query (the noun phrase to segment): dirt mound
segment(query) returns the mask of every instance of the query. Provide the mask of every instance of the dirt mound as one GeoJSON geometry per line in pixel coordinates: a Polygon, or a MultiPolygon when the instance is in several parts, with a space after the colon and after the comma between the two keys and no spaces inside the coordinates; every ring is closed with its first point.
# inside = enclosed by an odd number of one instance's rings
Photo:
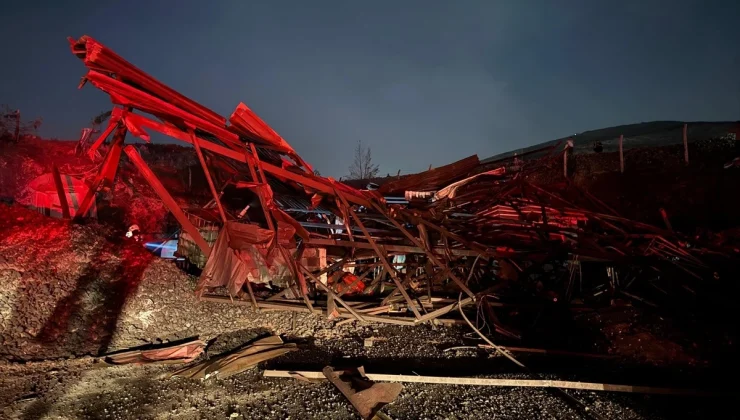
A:
{"type": "MultiPolygon", "coordinates": [[[[279,313],[267,313],[260,317],[243,307],[196,301],[193,291],[195,279],[182,272],[171,262],[155,258],[138,243],[125,242],[109,228],[94,224],[78,225],[62,220],[48,218],[17,206],[0,205],[0,306],[0,357],[15,360],[35,360],[76,356],[88,354],[95,355],[108,351],[163,340],[183,338],[199,334],[207,338],[225,331],[261,327],[281,333],[292,329],[292,318],[279,313]]],[[[301,314],[300,327],[291,331],[298,335],[309,335],[323,323],[317,317],[301,314]]]]}

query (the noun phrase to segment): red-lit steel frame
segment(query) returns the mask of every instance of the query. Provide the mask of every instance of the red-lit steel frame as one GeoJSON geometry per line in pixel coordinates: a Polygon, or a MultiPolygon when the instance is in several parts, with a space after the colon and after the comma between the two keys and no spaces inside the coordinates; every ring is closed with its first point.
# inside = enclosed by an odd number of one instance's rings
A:
{"type": "MultiPolygon", "coordinates": [[[[127,131],[148,141],[149,137],[144,129],[151,129],[193,145],[200,161],[223,221],[226,222],[226,216],[218,197],[201,149],[248,164],[253,181],[266,185],[264,172],[298,183],[307,189],[331,196],[340,196],[342,212],[353,216],[374,250],[379,251],[378,246],[352,210],[351,204],[371,208],[372,204],[362,193],[328,179],[314,176],[310,166],[298,156],[291,147],[245,105],[241,103],[231,118],[234,130],[251,138],[263,140],[286,153],[306,169],[300,173],[260,161],[253,144],[247,149],[236,132],[231,131],[215,113],[178,94],[139,70],[92,39],[83,37],[80,41],[71,41],[73,52],[82,58],[90,69],[85,79],[111,96],[114,103],[126,109],[115,107],[108,127],[92,145],[90,153],[95,153],[112,131],[117,131],[100,172],[93,182],[90,193],[85,197],[81,210],[87,210],[94,194],[103,182],[113,180],[123,146],[123,139],[127,131]],[[225,147],[196,135],[196,130],[208,132],[223,142],[225,147]],[[134,109],[159,117],[160,122],[139,114],[135,114],[134,109]]],[[[123,150],[180,223],[207,255],[211,249],[133,147],[127,146],[123,150]]],[[[303,274],[285,249],[279,247],[299,284],[306,306],[313,311],[311,303],[306,294],[307,290],[303,274]]],[[[417,318],[422,317],[418,309],[404,289],[395,271],[383,255],[379,256],[417,318]]],[[[259,194],[263,204],[269,229],[276,230],[271,215],[267,210],[275,207],[274,203],[267,203],[263,194],[259,194]]],[[[339,242],[339,246],[351,246],[355,243],[351,235],[349,220],[345,220],[345,226],[350,234],[350,241],[339,242]]],[[[364,318],[353,313],[359,321],[364,318]]],[[[312,279],[316,280],[312,273],[308,273],[312,279]]],[[[334,292],[329,291],[330,296],[335,297],[334,292]]]]}
{"type": "MultiPolygon", "coordinates": [[[[431,292],[435,284],[448,283],[469,296],[463,303],[476,302],[469,284],[478,260],[506,262],[522,273],[526,263],[537,265],[554,254],[572,253],[584,261],[621,261],[633,257],[653,257],[673,264],[690,275],[707,266],[697,257],[702,251],[700,247],[685,248],[673,232],[623,218],[585,191],[579,191],[586,203],[579,207],[562,197],[526,181],[526,176],[510,176],[502,183],[488,181],[487,177],[505,175],[504,169],[483,168],[475,156],[419,174],[399,178],[381,188],[381,192],[427,192],[440,186],[457,188],[452,180],[469,183],[452,199],[443,197],[431,205],[413,210],[387,206],[379,194],[355,189],[331,179],[317,176],[288,143],[244,104],[240,104],[228,120],[166,86],[137,68],[92,38],[84,37],[70,42],[73,53],[84,61],[89,70],[84,80],[110,95],[114,108],[109,125],[91,147],[91,155],[115,132],[99,174],[95,178],[77,213],[78,218],[88,211],[95,193],[105,183],[113,183],[122,150],[206,255],[210,254],[210,247],[133,147],[124,145],[126,132],[148,141],[147,130],[153,130],[194,146],[223,222],[229,218],[220,201],[204,157],[204,151],[248,165],[254,190],[260,198],[269,230],[276,232],[280,222],[295,226],[303,246],[349,249],[326,269],[312,273],[299,263],[302,248],[293,256],[278,244],[279,251],[288,264],[306,306],[302,307],[280,302],[282,293],[258,302],[249,288],[251,305],[257,308],[319,311],[308,298],[304,273],[340,307],[332,308],[332,313],[341,317],[406,325],[429,321],[451,311],[457,304],[442,298],[443,307],[435,307],[431,292]],[[312,201],[328,203],[342,219],[344,233],[333,236],[310,234],[273,202],[265,174],[298,186],[312,201]],[[371,285],[386,284],[383,280],[387,273],[397,289],[378,307],[356,308],[318,277],[351,266],[367,274],[382,265],[381,275],[374,275],[371,285]],[[413,321],[378,315],[392,304],[404,304],[417,318],[413,321]],[[285,160],[280,166],[259,159],[255,145],[276,152],[285,160]],[[388,260],[392,254],[415,254],[418,258],[399,265],[388,260]],[[413,282],[426,285],[426,296],[420,298],[406,289],[413,282]],[[585,223],[598,225],[598,229],[584,229],[585,223]],[[368,220],[383,228],[367,227],[368,220]],[[363,235],[352,234],[352,229],[359,229],[363,235]]],[[[551,165],[559,156],[549,154],[528,167],[530,172],[539,165],[551,165]]],[[[237,295],[236,304],[250,304],[237,295]]],[[[224,300],[206,295],[205,299],[224,300]]]]}
{"type": "Polygon", "coordinates": [[[141,173],[142,175],[182,226],[185,231],[191,236],[207,257],[210,253],[210,247],[198,230],[190,221],[185,213],[181,210],[176,202],[167,191],[133,146],[129,145],[124,148],[124,152],[141,173]]]}

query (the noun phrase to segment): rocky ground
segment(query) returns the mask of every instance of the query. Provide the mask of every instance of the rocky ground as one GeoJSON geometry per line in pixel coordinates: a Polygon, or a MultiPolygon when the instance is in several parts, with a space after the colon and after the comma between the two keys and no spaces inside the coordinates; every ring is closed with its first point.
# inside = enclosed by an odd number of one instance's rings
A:
{"type": "MultiPolygon", "coordinates": [[[[112,419],[207,418],[281,419],[290,418],[346,419],[359,417],[341,394],[329,383],[305,383],[290,379],[265,379],[261,375],[263,368],[321,370],[324,366],[363,365],[371,372],[459,376],[530,377],[504,358],[486,350],[466,349],[446,351],[449,347],[478,345],[467,327],[360,325],[338,325],[314,314],[272,311],[256,313],[247,307],[196,300],[193,291],[196,280],[168,262],[154,257],[137,244],[124,241],[120,229],[130,222],[140,223],[145,230],[160,230],[166,213],[159,200],[124,159],[107,209],[101,215],[106,224],[75,224],[42,216],[17,205],[0,204],[0,418],[108,418],[112,419]],[[266,334],[282,334],[286,341],[298,343],[300,349],[226,380],[203,382],[167,377],[173,366],[109,366],[95,357],[121,349],[194,337],[209,341],[205,358],[230,351],[266,334]],[[377,338],[369,348],[364,344],[367,338],[377,338]]],[[[618,301],[603,310],[580,313],[568,329],[549,323],[541,335],[564,336],[564,344],[578,344],[578,350],[615,356],[607,361],[517,354],[526,365],[545,378],[678,387],[715,387],[733,373],[733,337],[712,331],[712,325],[683,320],[618,301]]],[[[680,147],[628,152],[626,174],[617,173],[618,159],[614,153],[577,157],[575,182],[614,206],[625,201],[624,215],[661,224],[656,208],[665,207],[677,227],[687,220],[723,230],[733,225],[740,203],[736,194],[727,193],[737,182],[740,172],[722,169],[721,164],[736,156],[736,145],[719,145],[717,151],[699,143],[690,153],[697,167],[684,170],[680,147]],[[654,176],[658,166],[662,189],[640,181],[654,176]],[[703,199],[703,206],[685,206],[703,199]]],[[[382,410],[394,419],[476,419],[585,418],[589,415],[550,390],[531,388],[497,388],[407,383],[399,398],[382,410]]],[[[602,418],[651,419],[732,417],[731,398],[716,399],[568,391],[602,418]]],[[[55,161],[63,172],[84,176],[97,168],[95,163],[73,154],[73,143],[35,141],[7,147],[0,154],[0,198],[23,199],[25,183],[50,170],[55,161]]],[[[204,183],[197,171],[188,176],[187,168],[196,164],[191,151],[157,149],[154,145],[139,150],[176,198],[189,194],[187,183],[204,183]]],[[[558,180],[561,168],[556,165],[541,176],[558,180]]]]}
{"type": "MultiPolygon", "coordinates": [[[[252,419],[319,418],[336,419],[359,418],[343,396],[329,383],[308,384],[289,379],[262,379],[261,368],[321,370],[322,366],[365,365],[369,372],[406,373],[425,375],[491,375],[497,377],[529,377],[507,360],[484,350],[466,349],[445,351],[448,347],[478,344],[464,327],[405,327],[370,324],[337,326],[317,315],[273,311],[257,313],[246,307],[197,301],[192,293],[196,279],[180,271],[173,263],[155,258],[137,244],[122,241],[120,232],[95,224],[81,225],[44,217],[19,206],[0,205],[0,391],[2,418],[109,418],[120,419],[165,418],[239,418],[252,419]],[[208,341],[207,356],[221,354],[271,332],[299,345],[300,350],[263,364],[260,368],[213,383],[167,377],[173,366],[109,366],[94,357],[115,350],[197,336],[208,341]],[[365,345],[366,338],[377,338],[369,348],[365,345]]],[[[669,381],[663,368],[646,371],[639,366],[669,364],[674,376],[697,369],[698,352],[690,344],[671,339],[671,333],[638,326],[640,313],[630,307],[584,316],[583,323],[604,331],[592,350],[619,355],[618,364],[590,364],[581,359],[520,357],[531,368],[549,378],[695,387],[688,381],[669,381]],[[656,355],[654,360],[645,360],[646,353],[656,355]]],[[[570,405],[560,396],[544,389],[496,388],[443,385],[407,384],[400,397],[383,411],[397,419],[558,418],[585,418],[584,412],[570,405]]],[[[571,392],[604,418],[642,419],[646,418],[703,417],[712,406],[709,400],[607,393],[571,392]]]]}
{"type": "MultiPolygon", "coordinates": [[[[173,368],[125,366],[98,368],[90,361],[55,364],[44,363],[6,368],[2,383],[5,388],[9,375],[14,376],[13,383],[36,380],[36,388],[5,408],[3,414],[9,418],[89,418],[144,419],[150,418],[209,419],[237,418],[242,419],[355,419],[359,417],[338,391],[328,382],[310,384],[288,379],[265,379],[257,369],[214,383],[204,383],[182,379],[161,379],[173,368]]],[[[393,419],[478,419],[482,418],[523,419],[543,418],[576,419],[585,418],[583,414],[549,391],[539,389],[499,388],[413,384],[407,384],[397,400],[383,409],[393,419]]],[[[654,407],[666,406],[667,401],[658,397],[632,396],[574,392],[575,396],[587,402],[593,410],[605,418],[624,419],[671,418],[654,407]]],[[[683,411],[689,417],[697,412],[683,411]]],[[[674,416],[680,407],[675,407],[674,416]]]]}

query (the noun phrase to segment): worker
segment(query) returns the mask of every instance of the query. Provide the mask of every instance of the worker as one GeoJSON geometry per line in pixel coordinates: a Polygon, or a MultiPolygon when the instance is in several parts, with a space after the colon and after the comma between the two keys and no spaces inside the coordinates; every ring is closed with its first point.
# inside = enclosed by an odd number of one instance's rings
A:
{"type": "Polygon", "coordinates": [[[141,241],[141,235],[139,226],[136,224],[132,224],[129,228],[125,236],[129,238],[133,239],[138,242],[141,241]]]}

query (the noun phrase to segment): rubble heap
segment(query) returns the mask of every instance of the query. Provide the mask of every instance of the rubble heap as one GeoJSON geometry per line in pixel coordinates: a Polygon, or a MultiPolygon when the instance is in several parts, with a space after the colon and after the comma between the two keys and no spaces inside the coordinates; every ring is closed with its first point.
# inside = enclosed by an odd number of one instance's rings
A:
{"type": "Polygon", "coordinates": [[[87,150],[91,158],[111,134],[111,144],[88,195],[80,203],[78,213],[84,215],[97,189],[113,183],[122,153],[133,163],[208,259],[196,291],[201,300],[231,302],[260,309],[287,309],[325,313],[328,317],[411,325],[432,321],[457,312],[458,307],[476,303],[492,331],[519,338],[517,329],[507,325],[508,308],[527,305],[580,304],[619,297],[655,305],[637,291],[658,291],[657,295],[693,294],[707,282],[725,276],[725,267],[733,267],[736,250],[687,237],[673,231],[666,215],[664,228],[627,219],[567,179],[568,147],[550,146],[542,158],[524,161],[516,157],[483,164],[475,156],[418,174],[401,177],[374,190],[358,188],[318,175],[279,134],[241,102],[228,119],[167,87],[92,38],[69,39],[72,51],[89,70],[82,80],[110,95],[113,106],[108,126],[87,150]],[[187,213],[181,209],[133,146],[124,144],[127,133],[149,142],[151,130],[192,145],[207,179],[213,199],[205,208],[213,214],[220,233],[215,243],[208,243],[187,213]],[[529,181],[529,175],[541,167],[565,164],[563,181],[543,187],[529,181]]]}

